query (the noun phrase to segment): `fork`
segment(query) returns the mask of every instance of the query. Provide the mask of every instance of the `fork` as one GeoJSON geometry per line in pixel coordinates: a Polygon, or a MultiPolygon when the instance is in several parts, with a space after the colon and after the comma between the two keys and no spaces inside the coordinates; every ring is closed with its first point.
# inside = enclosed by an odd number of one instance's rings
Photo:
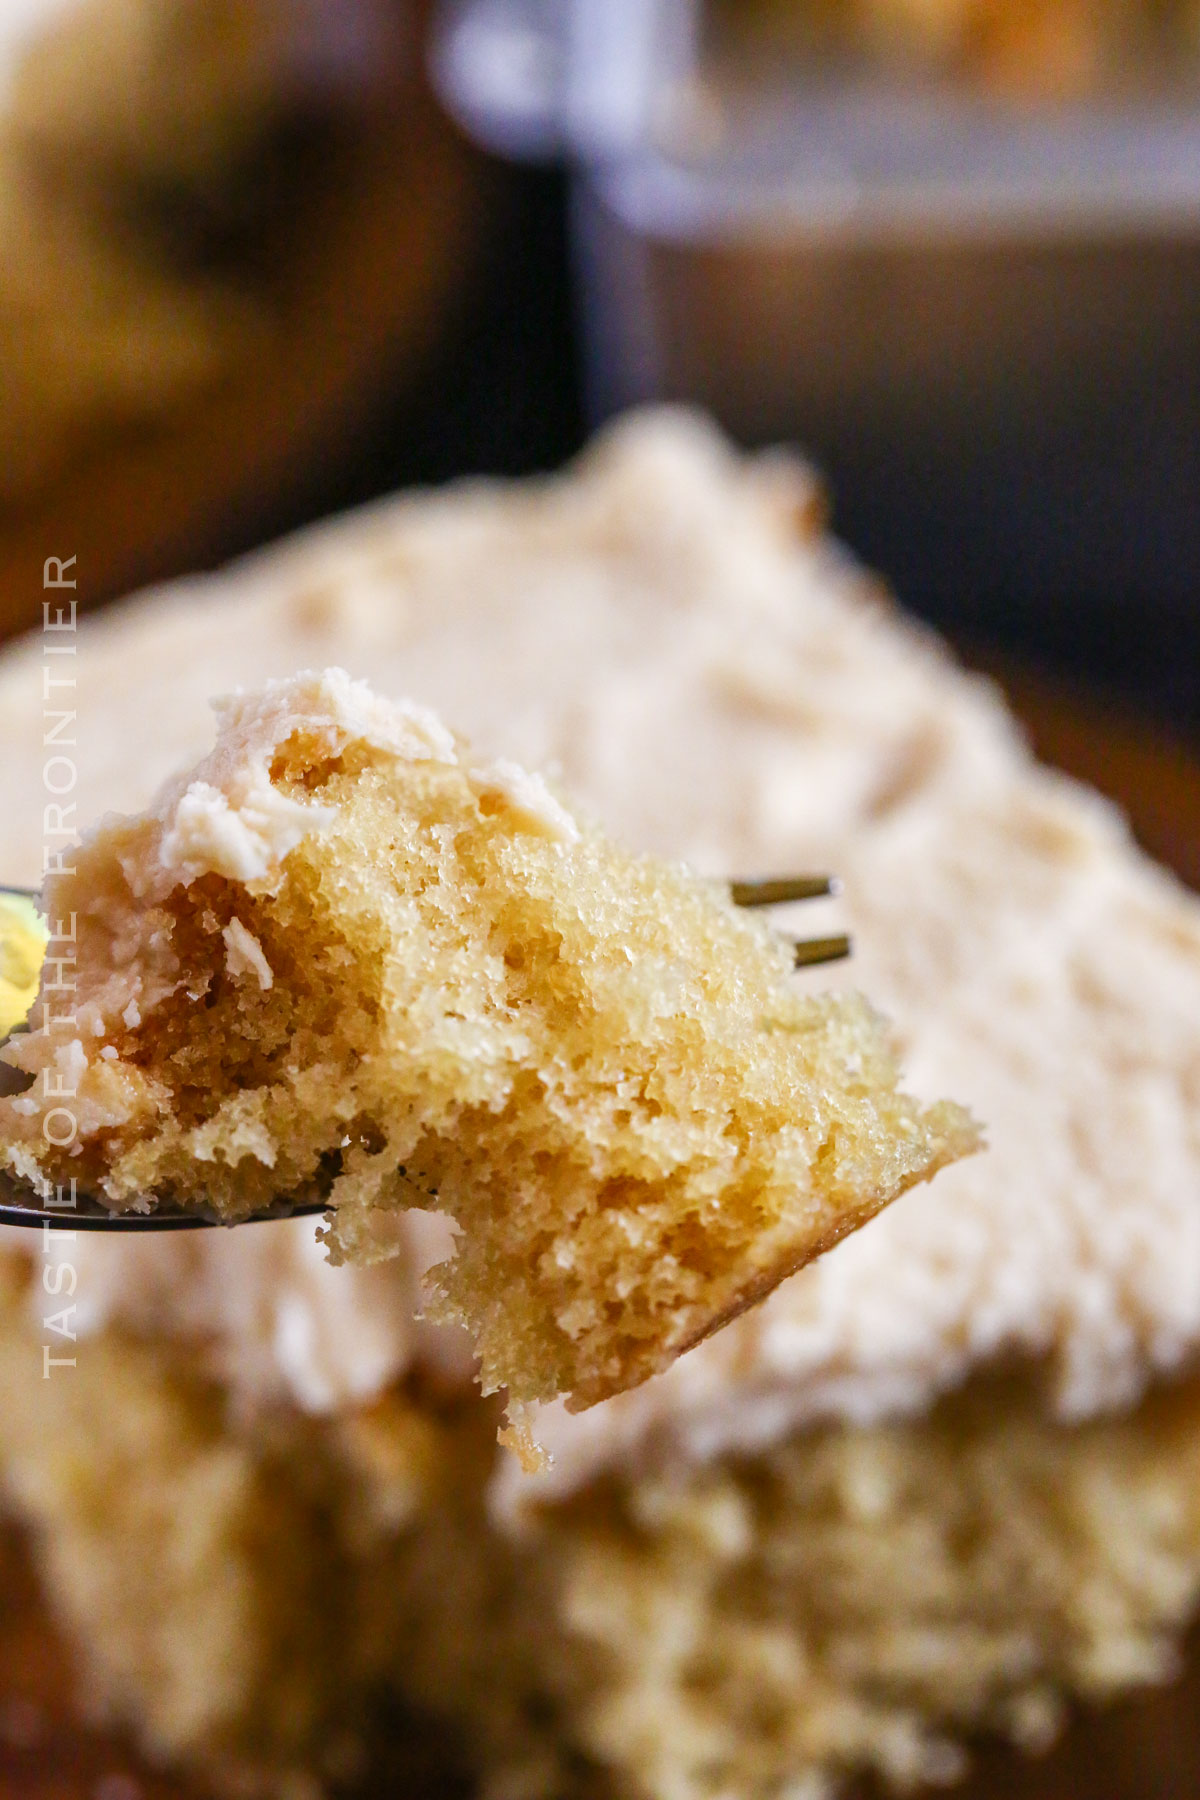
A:
{"type": "MultiPolygon", "coordinates": [[[[33,1204],[34,1188],[0,1171],[0,1224],[35,1228],[128,1231],[186,1230],[230,1223],[216,1217],[164,1207],[146,1211],[113,1212],[93,1195],[76,1192],[72,1183],[70,1199],[57,1204],[33,1204]]],[[[737,907],[762,908],[838,895],[840,888],[835,878],[824,876],[797,876],[730,882],[730,895],[737,907]]],[[[793,941],[794,967],[805,968],[842,961],[851,955],[851,941],[845,934],[793,941]]],[[[328,1212],[328,1201],[285,1196],[269,1207],[234,1222],[242,1225],[328,1212]]],[[[33,903],[39,897],[32,890],[0,886],[0,900],[6,895],[33,903]]],[[[0,1064],[0,1093],[5,1069],[0,1064]]],[[[0,947],[3,951],[3,934],[0,930],[0,947]]]]}

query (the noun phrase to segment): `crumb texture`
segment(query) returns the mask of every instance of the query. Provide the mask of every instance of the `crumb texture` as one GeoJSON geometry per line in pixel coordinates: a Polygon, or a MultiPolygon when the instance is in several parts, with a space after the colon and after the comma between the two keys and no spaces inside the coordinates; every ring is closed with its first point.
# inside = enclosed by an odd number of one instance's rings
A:
{"type": "MultiPolygon", "coordinates": [[[[788,927],[855,931],[854,977],[903,1025],[904,1064],[919,1092],[959,1094],[989,1126],[990,1152],[948,1168],[642,1387],[577,1415],[543,1405],[525,1422],[557,1457],[550,1475],[529,1479],[494,1445],[495,1413],[470,1396],[462,1337],[392,1330],[429,1255],[334,1270],[288,1238],[198,1232],[172,1249],[78,1237],[78,1383],[43,1382],[40,1246],[11,1233],[35,1277],[0,1296],[0,1459],[8,1504],[35,1535],[47,1588],[88,1659],[88,1688],[160,1750],[317,1770],[371,1693],[397,1693],[475,1751],[490,1792],[548,1800],[813,1800],[858,1767],[907,1783],[957,1774],[963,1735],[994,1726],[1036,1749],[1077,1694],[1098,1700],[1167,1675],[1200,1586],[1200,1403],[1194,1378],[1164,1387],[1200,1348],[1200,924],[1195,900],[1139,856],[1107,806],[1033,764],[992,689],[964,675],[823,538],[812,478],[786,458],[736,456],[696,419],[661,413],[617,426],[566,479],[387,502],[212,577],[140,598],[83,624],[79,640],[79,816],[144,809],[160,781],[207,749],[210,693],[335,660],[391,693],[418,692],[472,733],[480,767],[559,767],[565,786],[620,840],[722,876],[832,868],[846,886],[837,910],[779,916],[788,927]],[[180,1645],[160,1638],[163,1570],[180,1645]],[[315,1658],[321,1692],[294,1667],[315,1658]]],[[[6,879],[38,882],[42,857],[42,644],[35,638],[0,654],[0,742],[13,801],[0,818],[6,879]]],[[[293,1001],[288,959],[241,891],[205,931],[204,970],[263,1020],[293,1001]]]]}
{"type": "Polygon", "coordinates": [[[832,1793],[840,1776],[870,1768],[903,1791],[921,1783],[942,1787],[967,1771],[963,1734],[986,1727],[1035,1752],[1058,1736],[1069,1692],[1095,1702],[1175,1675],[1177,1636],[1200,1595],[1200,1435],[1196,1393],[1160,1397],[1143,1416],[1068,1429],[1048,1420],[1036,1388],[983,1381],[924,1420],[869,1428],[825,1427],[751,1458],[675,1475],[666,1470],[595,1490],[551,1517],[546,1526],[556,1622],[567,1646],[560,1663],[575,1741],[614,1775],[617,1792],[670,1800],[767,1799],[789,1791],[832,1793]]]}
{"type": "Polygon", "coordinates": [[[0,1326],[0,1448],[9,1500],[35,1530],[58,1615],[86,1649],[87,1693],[157,1753],[258,1777],[279,1793],[297,1767],[334,1774],[354,1743],[369,1746],[372,1705],[385,1696],[394,1750],[397,1699],[417,1722],[422,1744],[459,1745],[493,1788],[546,1800],[777,1800],[782,1792],[833,1794],[843,1775],[872,1769],[900,1787],[945,1782],[965,1770],[964,1735],[987,1727],[1037,1751],[1059,1732],[1071,1694],[1097,1701],[1172,1676],[1177,1636],[1200,1591],[1200,1391],[1164,1392],[1132,1416],[1066,1429],[1047,1415],[1036,1379],[980,1380],[925,1419],[867,1428],[823,1426],[751,1457],[615,1477],[531,1518],[520,1541],[498,1533],[482,1506],[496,1420],[488,1406],[409,1385],[320,1421],[287,1410],[249,1424],[228,1418],[220,1387],[197,1379],[186,1352],[107,1331],[84,1345],[75,1380],[42,1386],[29,1379],[36,1335],[10,1303],[0,1326]]]}
{"type": "MultiPolygon", "coordinates": [[[[78,716],[90,722],[77,793],[80,819],[145,808],[158,784],[203,755],[212,738],[209,695],[317,663],[340,662],[384,691],[418,694],[468,732],[482,759],[558,769],[565,788],[619,840],[718,876],[833,869],[845,885],[838,908],[778,915],[789,930],[851,929],[857,944],[850,975],[901,1028],[903,1065],[916,1092],[955,1095],[988,1125],[989,1152],[946,1169],[629,1398],[537,1425],[564,1487],[663,1438],[698,1457],[754,1448],[815,1417],[871,1419],[919,1409],[997,1356],[1046,1356],[1054,1406],[1073,1419],[1130,1403],[1156,1375],[1188,1364],[1200,1339],[1200,909],[1131,845],[1119,819],[1096,797],[1034,764],[991,686],[965,674],[822,534],[819,496],[809,471],[779,454],[742,458],[695,416],[664,410],[620,421],[565,478],[397,498],[306,533],[215,576],[172,585],[81,623],[78,716]],[[141,686],[135,715],[119,701],[136,666],[141,686]]],[[[0,745],[15,802],[2,815],[6,878],[35,885],[42,876],[42,646],[35,637],[0,656],[0,745]]],[[[225,1366],[240,1363],[232,1323],[225,1366]]]]}
{"type": "Polygon", "coordinates": [[[75,1038],[44,1021],[8,1053],[34,1086],[0,1108],[7,1166],[102,1193],[115,1207],[165,1200],[235,1219],[283,1194],[328,1196],[333,1260],[369,1263],[398,1254],[396,1212],[416,1207],[446,1211],[459,1228],[456,1254],[431,1278],[437,1315],[466,1324],[479,1341],[485,1390],[505,1385],[516,1404],[566,1394],[583,1406],[640,1382],[977,1140],[968,1118],[949,1103],[924,1111],[902,1092],[882,1024],[855,995],[818,999],[795,993],[786,945],[717,890],[673,866],[620,852],[517,766],[481,767],[431,713],[391,704],[334,670],[224,703],[217,746],[197,771],[172,783],[149,814],[104,825],[80,852],[77,874],[51,884],[50,911],[79,919],[75,1038]],[[80,1125],[65,1154],[46,1149],[69,1082],[80,1125]]]}

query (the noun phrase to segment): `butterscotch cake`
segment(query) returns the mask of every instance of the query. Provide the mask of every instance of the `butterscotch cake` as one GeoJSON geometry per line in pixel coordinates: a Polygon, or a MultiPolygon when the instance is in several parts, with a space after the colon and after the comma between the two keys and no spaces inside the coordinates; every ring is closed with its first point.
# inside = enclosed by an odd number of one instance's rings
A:
{"type": "Polygon", "coordinates": [[[434,1279],[437,1318],[465,1323],[479,1343],[484,1388],[524,1404],[568,1393],[580,1408],[644,1381],[939,1167],[978,1145],[972,1122],[950,1102],[924,1109],[900,1091],[883,1024],[855,994],[816,998],[795,992],[791,946],[717,887],[672,864],[623,853],[514,762],[482,763],[426,708],[383,700],[335,668],[221,702],[216,747],[140,816],[109,819],[46,886],[47,918],[73,921],[73,1028],[61,1028],[60,961],[52,957],[40,1008],[4,1057],[27,1078],[25,1092],[0,1101],[0,1167],[48,1192],[78,1187],[120,1209],[168,1204],[234,1222],[283,1199],[328,1197],[333,1260],[378,1261],[402,1253],[395,1216],[415,1206],[450,1214],[461,1233],[457,1252],[434,1279]]]}
{"type": "MultiPolygon", "coordinates": [[[[79,630],[78,817],[144,810],[161,782],[209,748],[209,695],[336,662],[388,695],[416,694],[469,734],[479,756],[541,769],[615,840],[721,878],[836,869],[845,893],[803,915],[804,930],[852,930],[856,955],[844,974],[894,1021],[911,1092],[955,1095],[987,1124],[988,1150],[943,1170],[654,1378],[577,1414],[558,1401],[534,1408],[529,1428],[555,1460],[535,1476],[495,1443],[496,1401],[479,1397],[466,1334],[414,1314],[417,1283],[447,1250],[440,1216],[405,1213],[403,1254],[373,1267],[329,1266],[310,1221],[137,1239],[58,1241],[74,1311],[49,1293],[40,1235],[10,1233],[0,1314],[0,1468],[9,1509],[30,1535],[49,1602],[78,1650],[82,1694],[174,1762],[243,1779],[345,1773],[398,1700],[418,1741],[463,1757],[488,1793],[649,1800],[807,1800],[863,1769],[907,1785],[952,1780],[980,1730],[1042,1747],[1075,1701],[1098,1702],[1171,1677],[1200,1593],[1200,905],[1138,852],[1110,806],[1034,763],[993,688],[965,674],[822,534],[816,485],[790,457],[740,457],[693,417],[655,413],[618,424],[563,478],[389,500],[214,576],[143,595],[79,630]]],[[[3,877],[36,886],[44,869],[42,641],[33,638],[0,657],[3,877]]]]}

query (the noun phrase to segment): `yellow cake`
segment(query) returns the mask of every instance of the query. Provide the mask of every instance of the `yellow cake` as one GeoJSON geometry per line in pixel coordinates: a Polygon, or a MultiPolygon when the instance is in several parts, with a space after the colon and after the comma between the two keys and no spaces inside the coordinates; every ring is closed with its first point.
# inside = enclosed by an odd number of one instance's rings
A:
{"type": "Polygon", "coordinates": [[[299,676],[220,703],[217,744],[200,764],[168,785],[147,814],[105,822],[45,890],[50,923],[72,919],[73,1027],[62,1029],[57,955],[32,1024],[4,1053],[26,1090],[0,1102],[0,1166],[50,1191],[75,1185],[118,1209],[168,1204],[235,1222],[282,1199],[328,1198],[333,1260],[380,1261],[403,1253],[395,1217],[414,1207],[448,1213],[460,1232],[457,1253],[434,1279],[437,1318],[465,1323],[480,1346],[484,1392],[504,1386],[517,1404],[568,1394],[579,1408],[639,1383],[766,1294],[915,1183],[978,1144],[971,1121],[949,1102],[925,1110],[901,1091],[883,1024],[854,994],[812,998],[794,992],[792,948],[721,889],[674,865],[621,852],[516,763],[483,763],[427,709],[385,701],[338,670],[299,676]]]}
{"type": "MultiPolygon", "coordinates": [[[[52,1246],[11,1233],[0,1319],[0,1467],[9,1509],[31,1534],[46,1590],[80,1657],[81,1692],[177,1764],[272,1779],[378,1767],[379,1704],[401,1703],[415,1740],[470,1763],[490,1794],[607,1795],[617,1800],[807,1800],[864,1768],[911,1784],[952,1778],[981,1728],[1042,1746],[1074,1700],[1099,1701],[1171,1676],[1200,1592],[1200,1109],[1200,906],[1134,848],[1121,820],[1097,797],[1035,765],[992,688],[966,675],[821,533],[813,480],[788,457],[739,457],[696,419],[662,413],[623,422],[562,478],[390,500],[214,576],[150,594],[80,628],[78,816],[145,809],[159,783],[211,744],[210,694],[337,662],[387,694],[418,694],[470,734],[480,757],[547,769],[615,839],[721,878],[831,867],[845,887],[803,924],[855,932],[853,980],[895,1020],[911,1090],[960,1097],[988,1127],[988,1148],[917,1188],[659,1376],[581,1413],[540,1405],[529,1424],[555,1463],[532,1477],[495,1440],[495,1403],[478,1398],[464,1334],[413,1317],[414,1284],[445,1249],[428,1214],[404,1216],[405,1254],[373,1267],[329,1267],[310,1222],[52,1246]],[[74,1314],[46,1289],[71,1268],[74,1314]],[[75,1362],[42,1376],[45,1349],[75,1362]]],[[[33,638],[0,657],[0,742],[11,799],[0,824],[4,877],[36,885],[43,869],[42,643],[33,638]]]]}

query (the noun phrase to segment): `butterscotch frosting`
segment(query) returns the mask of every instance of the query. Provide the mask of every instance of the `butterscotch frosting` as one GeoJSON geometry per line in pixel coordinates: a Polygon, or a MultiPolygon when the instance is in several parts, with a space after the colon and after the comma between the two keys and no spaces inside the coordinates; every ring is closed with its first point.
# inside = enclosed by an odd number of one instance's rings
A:
{"type": "MultiPolygon", "coordinates": [[[[1121,817],[1097,796],[1035,764],[992,685],[959,671],[931,635],[905,619],[820,529],[812,477],[787,456],[740,457],[695,417],[663,411],[625,420],[563,478],[519,485],[484,483],[379,503],[218,573],[146,593],[81,626],[78,651],[79,818],[145,805],[160,781],[210,742],[208,695],[335,661],[389,694],[415,694],[470,734],[483,756],[544,768],[615,836],[717,875],[836,870],[843,896],[779,918],[788,928],[854,932],[852,979],[892,1016],[911,1087],[924,1096],[953,1092],[988,1126],[989,1150],[912,1193],[773,1297],[639,1390],[573,1417],[547,1409],[536,1428],[556,1458],[544,1488],[562,1492],[613,1460],[751,1449],[821,1416],[863,1421],[921,1409],[983,1365],[1018,1356],[1044,1365],[1048,1403],[1066,1419],[1132,1403],[1152,1378],[1187,1363],[1200,1340],[1200,906],[1133,847],[1121,817]]],[[[234,1387],[262,1386],[263,1370],[301,1405],[334,1408],[407,1366],[416,1340],[394,1323],[409,1273],[391,1266],[377,1288],[342,1270],[263,1276],[294,1296],[293,1320],[339,1317],[320,1381],[298,1377],[271,1333],[250,1333],[215,1274],[217,1257],[238,1257],[253,1229],[199,1237],[187,1273],[168,1269],[175,1251],[96,1240],[76,1245],[82,1318],[135,1317],[142,1259],[158,1257],[164,1300],[152,1329],[195,1330],[185,1292],[213,1294],[202,1335],[234,1387]],[[354,1331],[378,1331],[386,1313],[395,1337],[373,1360],[354,1349],[354,1331]]],[[[34,883],[41,873],[42,644],[32,637],[0,657],[0,744],[13,796],[0,828],[4,877],[34,883]]],[[[506,1499],[539,1491],[513,1474],[506,1499]]]]}

